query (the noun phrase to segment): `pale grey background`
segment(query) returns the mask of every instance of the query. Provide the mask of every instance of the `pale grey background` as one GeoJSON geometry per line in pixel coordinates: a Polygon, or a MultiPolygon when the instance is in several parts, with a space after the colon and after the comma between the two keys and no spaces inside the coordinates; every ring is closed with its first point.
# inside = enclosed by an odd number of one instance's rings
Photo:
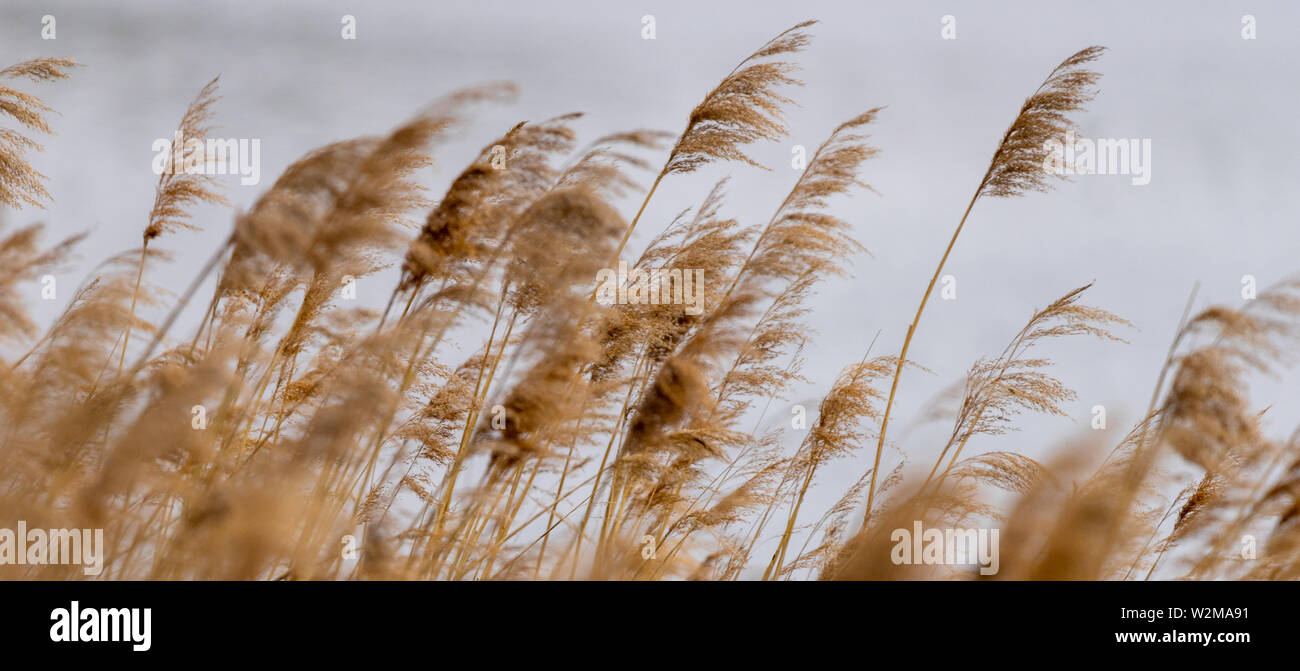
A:
{"type": "MultiPolygon", "coordinates": [[[[748,223],[764,222],[797,177],[789,162],[792,144],[815,147],[836,124],[872,106],[887,105],[872,133],[883,154],[863,172],[883,196],[861,194],[836,206],[875,256],[857,258],[855,277],[823,286],[810,319],[819,334],[807,369],[816,384],[796,390],[793,400],[814,403],[842,365],[857,360],[878,329],[877,353],[897,352],[918,298],[999,137],[1023,100],[1061,59],[1089,44],[1107,45],[1100,96],[1079,120],[1087,136],[1151,138],[1152,183],[1134,188],[1126,176],[1083,176],[1047,195],[979,203],[946,271],[958,277],[958,301],[933,301],[912,348],[912,357],[935,372],[906,375],[896,411],[900,430],[939,389],[959,379],[976,357],[997,354],[1033,311],[1074,287],[1096,280],[1085,301],[1130,318],[1141,329],[1124,333],[1132,344],[1061,340],[1044,349],[1080,398],[1068,406],[1075,419],[1025,419],[1023,433],[972,444],[972,450],[1013,449],[1035,456],[1088,427],[1090,407],[1105,403],[1119,432],[1142,411],[1191,287],[1201,281],[1201,301],[1238,303],[1241,275],[1254,274],[1263,286],[1299,269],[1295,153],[1300,10],[1287,2],[761,2],[656,1],[471,2],[86,2],[6,0],[0,8],[0,60],[6,64],[37,56],[71,56],[86,64],[67,81],[30,88],[59,111],[46,152],[35,159],[57,201],[46,210],[5,215],[10,225],[46,220],[60,234],[92,229],[75,271],[60,276],[71,287],[108,254],[136,247],[153,197],[152,141],[170,135],[186,105],[209,78],[221,74],[218,136],[262,138],[262,185],[247,188],[226,177],[232,203],[246,208],[288,163],[314,147],[339,139],[386,131],[441,94],[465,85],[508,78],[523,87],[517,105],[490,111],[439,153],[427,177],[435,195],[481,146],[516,121],[584,110],[583,139],[610,131],[652,126],[678,133],[690,109],[743,57],[777,32],[805,18],[821,19],[812,46],[800,58],[807,87],[793,91],[789,141],[751,148],[772,173],[731,164],[666,181],[646,213],[635,242],[642,243],[680,209],[697,203],[721,174],[735,176],[724,211],[748,223]],[[1244,41],[1239,34],[1244,13],[1258,18],[1258,40],[1244,41]],[[340,40],[341,15],[357,16],[358,40],[340,40]],[[57,17],[58,40],[40,40],[41,15],[57,17]],[[957,17],[958,40],[940,40],[941,16],[957,17]],[[641,16],[656,16],[657,40],[640,39],[641,16]]],[[[179,291],[230,227],[230,212],[204,206],[194,220],[206,230],[165,237],[177,260],[151,277],[179,291]]],[[[1258,405],[1276,404],[1267,423],[1274,433],[1289,432],[1300,416],[1293,376],[1255,386],[1258,405]]],[[[947,423],[909,433],[911,460],[925,465],[947,423]]],[[[870,459],[867,454],[824,477],[829,497],[858,475],[870,459]]],[[[391,272],[363,281],[362,297],[388,297],[391,272]]],[[[63,301],[37,306],[46,322],[63,301]]]]}

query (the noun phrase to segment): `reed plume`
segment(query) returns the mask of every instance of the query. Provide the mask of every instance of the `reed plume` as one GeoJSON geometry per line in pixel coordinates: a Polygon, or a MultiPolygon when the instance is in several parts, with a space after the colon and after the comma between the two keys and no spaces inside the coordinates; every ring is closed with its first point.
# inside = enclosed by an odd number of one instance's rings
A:
{"type": "MultiPolygon", "coordinates": [[[[26,205],[44,208],[43,202],[51,198],[44,185],[45,176],[34,169],[23,157],[29,151],[41,151],[41,145],[14,130],[0,129],[0,203],[16,209],[26,205]]],[[[52,132],[45,117],[53,111],[40,98],[0,83],[0,111],[30,131],[48,134],[52,132]]],[[[68,78],[67,70],[78,65],[73,59],[42,58],[22,62],[0,70],[0,80],[27,79],[37,83],[68,78]]]]}
{"type": "Polygon", "coordinates": [[[154,202],[143,234],[135,288],[133,294],[129,321],[123,334],[117,372],[121,373],[135,324],[135,310],[150,242],[165,233],[181,230],[198,230],[190,221],[189,207],[198,203],[227,204],[225,198],[217,192],[212,174],[216,159],[207,153],[206,139],[211,130],[212,105],[217,101],[216,91],[219,78],[215,78],[204,86],[187,108],[168,146],[156,190],[154,202]]]}
{"type": "Polygon", "coordinates": [[[679,136],[661,170],[657,175],[614,253],[614,259],[621,254],[660,183],[667,175],[690,173],[711,162],[722,160],[736,160],[755,167],[763,167],[743,152],[743,146],[759,140],[777,140],[787,134],[781,108],[792,101],[777,92],[781,86],[802,84],[792,76],[798,67],[789,62],[767,60],[773,57],[796,53],[803,50],[811,40],[806,30],[817,21],[804,21],[777,35],[743,60],[691,111],[685,128],[679,136]]]}

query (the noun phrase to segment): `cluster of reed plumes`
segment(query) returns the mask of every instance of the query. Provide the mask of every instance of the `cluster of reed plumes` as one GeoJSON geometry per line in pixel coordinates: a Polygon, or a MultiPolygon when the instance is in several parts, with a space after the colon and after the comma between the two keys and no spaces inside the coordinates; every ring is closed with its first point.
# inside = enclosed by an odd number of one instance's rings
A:
{"type": "MultiPolygon", "coordinates": [[[[34,225],[0,238],[0,335],[15,353],[0,363],[0,527],[105,529],[107,579],[731,579],[978,577],[973,567],[895,565],[890,553],[895,528],[996,526],[1002,531],[1000,578],[1292,577],[1297,574],[1300,449],[1264,435],[1246,396],[1246,375],[1278,363],[1300,307],[1300,283],[1283,283],[1241,308],[1214,307],[1184,318],[1142,422],[1107,452],[1102,431],[1059,449],[1050,464],[992,448],[1021,412],[1061,414],[1073,395],[1036,351],[1053,339],[1085,334],[1114,340],[1127,321],[1081,302],[1083,286],[1036,313],[1000,354],[974,363],[958,391],[950,437],[942,447],[895,444],[888,434],[895,399],[913,362],[907,352],[935,283],[926,288],[899,354],[866,353],[843,369],[804,426],[766,430],[765,413],[799,377],[810,334],[802,323],[809,296],[862,249],[845,221],[827,211],[832,200],[863,190],[862,165],[877,154],[865,133],[881,110],[867,110],[833,129],[769,220],[746,226],[723,215],[724,184],[656,232],[634,266],[706,271],[701,315],[667,304],[604,304],[593,289],[598,270],[616,266],[653,195],[672,178],[721,161],[754,164],[746,145],[786,135],[782,112],[797,69],[789,59],[808,44],[809,21],[780,34],[740,63],[692,111],[680,135],[638,130],[604,137],[578,152],[573,115],[515,126],[489,143],[434,202],[414,180],[441,142],[480,105],[510,100],[514,87],[501,83],[451,94],[382,137],[365,137],[322,146],[291,165],[235,224],[189,288],[173,298],[152,287],[148,272],[164,242],[186,235],[193,204],[224,202],[212,177],[183,169],[209,159],[181,146],[161,178],[140,245],[97,268],[43,335],[24,310],[35,279],[64,263],[77,238],[43,249],[34,225]],[[338,300],[351,283],[400,262],[400,275],[382,312],[338,300]],[[829,509],[812,510],[810,490],[834,468],[861,476],[829,509]],[[216,287],[193,333],[173,328],[183,308],[208,298],[196,290],[215,275],[216,287]],[[650,184],[630,221],[609,204],[650,184]],[[1181,491],[1171,472],[1195,466],[1200,479],[1181,491]],[[1247,533],[1261,539],[1255,558],[1243,560],[1238,545],[1247,533]]],[[[1026,101],[1001,140],[933,276],[937,280],[977,201],[1048,190],[1044,143],[1065,133],[1094,92],[1094,46],[1067,58],[1026,101]]],[[[19,85],[66,78],[75,62],[43,58],[0,70],[0,110],[19,130],[0,129],[0,204],[40,207],[51,196],[26,159],[51,110],[19,85]]],[[[204,138],[216,106],[216,81],[204,87],[179,123],[185,137],[204,138]]],[[[80,566],[5,565],[5,578],[76,578],[80,566]]]]}

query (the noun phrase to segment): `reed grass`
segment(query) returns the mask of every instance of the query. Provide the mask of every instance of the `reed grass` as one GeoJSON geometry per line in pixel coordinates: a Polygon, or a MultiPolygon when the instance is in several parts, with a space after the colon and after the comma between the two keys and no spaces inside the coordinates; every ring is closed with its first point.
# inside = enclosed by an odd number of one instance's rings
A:
{"type": "MultiPolygon", "coordinates": [[[[887,431],[928,299],[978,200],[1048,190],[1044,142],[1064,135],[1093,93],[1100,47],[1082,49],[1055,68],[1006,129],[922,296],[898,355],[855,356],[821,398],[806,427],[775,428],[817,339],[807,326],[810,299],[825,281],[848,281],[850,263],[865,248],[835,209],[868,186],[862,173],[884,166],[867,130],[889,119],[883,107],[865,110],[832,129],[768,220],[748,224],[725,215],[729,180],[654,232],[630,267],[705,271],[700,314],[675,304],[602,304],[593,289],[598,271],[617,265],[666,179],[714,164],[759,167],[746,145],[782,139],[797,55],[811,44],[811,20],[782,32],[740,62],[692,109],[680,134],[638,129],[603,137],[578,150],[577,113],[515,125],[491,141],[435,200],[413,178],[478,105],[513,101],[513,84],[491,84],[454,93],[381,135],[329,143],[294,162],[234,224],[186,292],[170,301],[149,282],[149,261],[165,261],[164,240],[184,240],[196,203],[224,203],[212,179],[178,170],[161,176],[140,246],[99,265],[44,332],[28,312],[31,280],[68,264],[81,235],[44,248],[36,225],[0,237],[0,339],[16,352],[0,366],[0,510],[35,527],[105,528],[108,579],[747,579],[978,578],[973,570],[899,565],[890,562],[890,530],[922,521],[931,526],[998,526],[1004,533],[1001,579],[1295,578],[1299,572],[1300,443],[1268,437],[1247,393],[1250,373],[1276,370],[1294,350],[1300,281],[1283,281],[1243,307],[1187,308],[1144,417],[1115,446],[1093,431],[1035,461],[1004,445],[1019,413],[1066,415],[1074,394],[1040,351],[1058,339],[1086,334],[1115,343],[1128,320],[1082,303],[1088,285],[1046,303],[996,356],[975,361],[960,384],[951,433],[942,445],[891,444],[887,431]],[[383,312],[338,301],[345,278],[371,277],[387,266],[400,270],[383,312]],[[172,334],[178,316],[212,272],[217,286],[193,331],[172,334]],[[820,511],[814,495],[829,469],[853,472],[853,484],[820,511]],[[1268,538],[1252,563],[1225,559],[1247,528],[1268,538]],[[133,367],[124,366],[134,331],[153,334],[133,367]],[[613,203],[629,193],[640,204],[628,220],[613,203]],[[1172,473],[1177,463],[1198,475],[1180,482],[1172,473]]],[[[52,109],[19,86],[66,79],[72,60],[38,59],[0,70],[0,115],[19,128],[0,130],[0,205],[16,211],[50,201],[45,179],[27,163],[52,109]]],[[[186,137],[203,138],[219,108],[214,79],[187,108],[179,127],[186,137]]],[[[79,566],[0,566],[2,577],[74,578],[79,566]]]]}

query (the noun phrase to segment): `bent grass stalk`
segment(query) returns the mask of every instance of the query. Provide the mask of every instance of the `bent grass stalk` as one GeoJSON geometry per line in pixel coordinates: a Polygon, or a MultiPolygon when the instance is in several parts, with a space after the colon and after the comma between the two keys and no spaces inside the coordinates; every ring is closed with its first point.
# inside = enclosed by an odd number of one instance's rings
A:
{"type": "Polygon", "coordinates": [[[978,190],[970,202],[950,240],[923,295],[915,315],[908,327],[898,360],[883,414],[874,457],[866,506],[861,528],[865,530],[868,526],[873,508],[879,468],[892,408],[903,369],[906,363],[911,342],[927,303],[972,209],[980,194],[978,190]]]}
{"type": "Polygon", "coordinates": [[[946,247],[906,333],[881,422],[868,493],[861,529],[866,530],[873,510],[879,467],[895,397],[910,346],[929,298],[976,202],[984,195],[995,197],[1016,197],[1031,191],[1048,191],[1048,177],[1064,178],[1050,173],[1045,167],[1052,142],[1059,142],[1074,126],[1067,114],[1081,109],[1094,97],[1091,88],[1101,75],[1081,68],[1100,57],[1105,48],[1094,46],[1083,49],[1061,62],[1023,104],[1016,118],[1004,133],[982,178],[946,247]]]}

